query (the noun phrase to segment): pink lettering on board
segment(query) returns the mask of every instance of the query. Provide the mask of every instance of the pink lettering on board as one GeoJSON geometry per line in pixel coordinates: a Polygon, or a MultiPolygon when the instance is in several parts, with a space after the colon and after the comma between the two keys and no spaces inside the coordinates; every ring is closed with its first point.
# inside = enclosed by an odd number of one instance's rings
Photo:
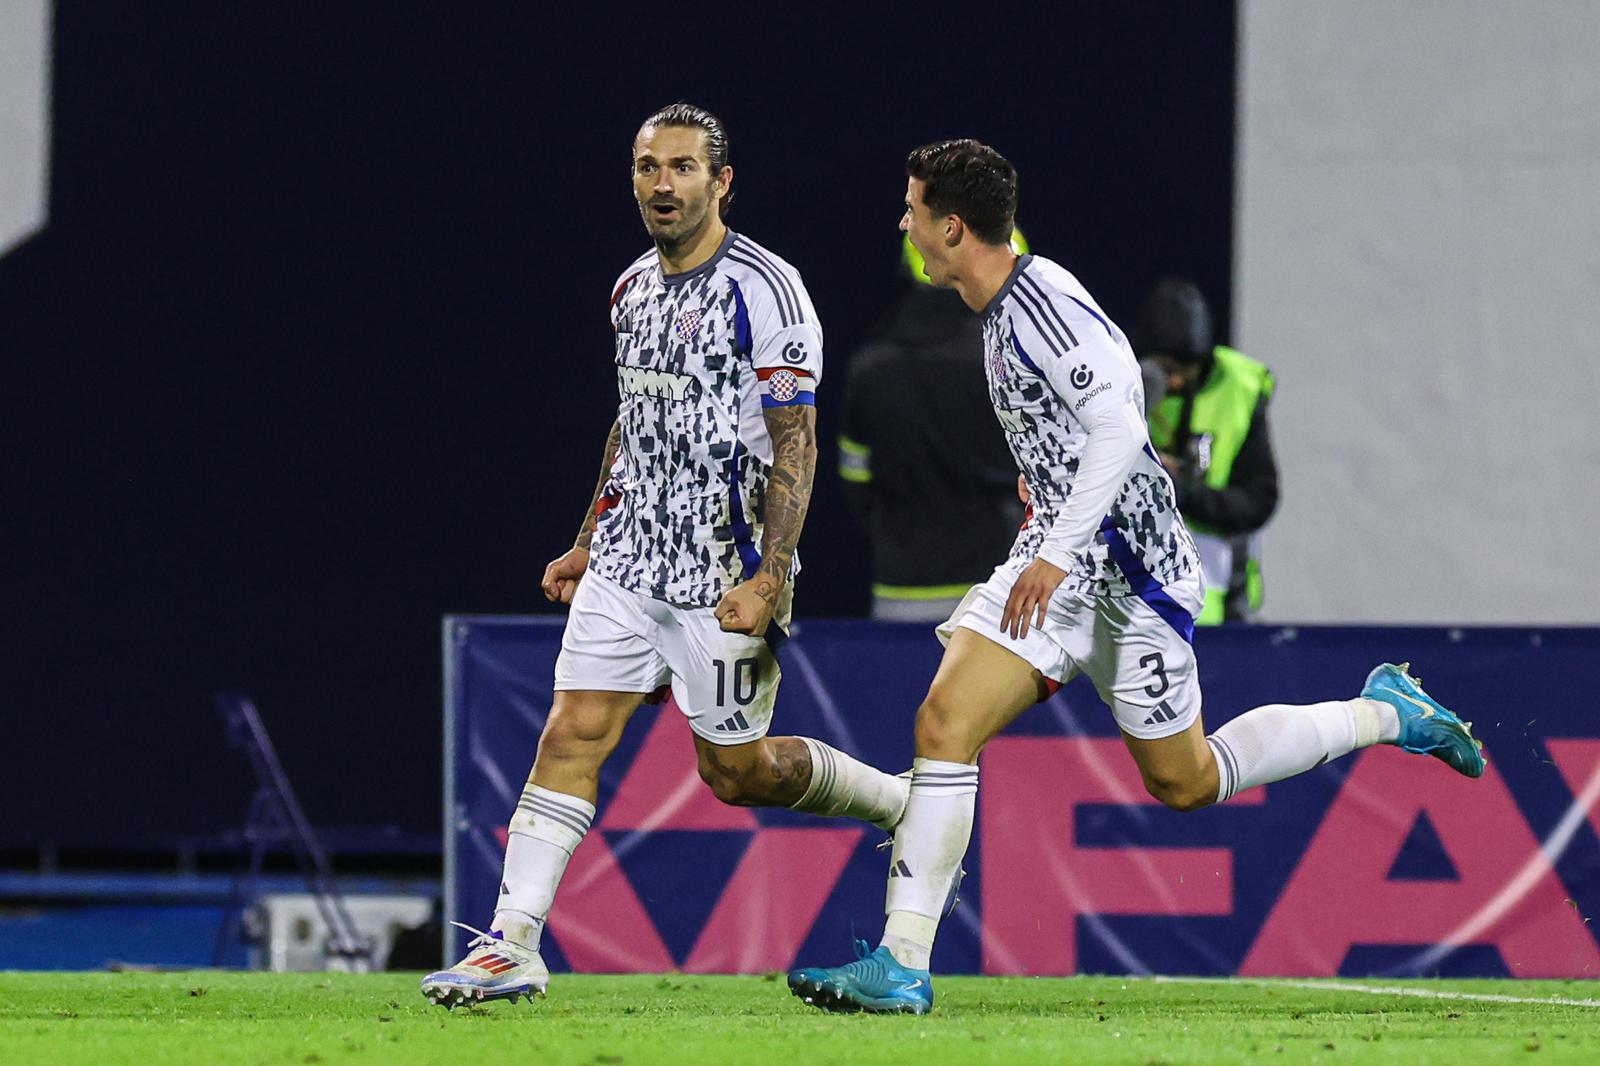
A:
{"type": "Polygon", "coordinates": [[[1468,781],[1427,760],[1389,748],[1374,748],[1361,754],[1239,969],[1241,975],[1335,976],[1350,949],[1358,945],[1417,945],[1423,961],[1442,959],[1452,945],[1474,944],[1495,946],[1512,976],[1525,977],[1600,976],[1600,951],[1493,764],[1484,778],[1468,781]],[[1390,880],[1387,876],[1415,823],[1425,813],[1459,876],[1451,880],[1390,880]]]}
{"type": "MultiPolygon", "coordinates": [[[[979,791],[982,861],[983,972],[989,974],[1070,974],[1077,971],[1077,920],[1084,915],[1221,915],[1233,908],[1233,860],[1226,848],[1082,847],[1074,839],[1074,809],[1083,804],[1155,805],[1122,742],[1113,738],[1000,738],[989,744],[982,762],[983,780],[979,791]]],[[[1264,802],[1262,789],[1252,789],[1229,802],[1247,804],[1264,802]]]]}

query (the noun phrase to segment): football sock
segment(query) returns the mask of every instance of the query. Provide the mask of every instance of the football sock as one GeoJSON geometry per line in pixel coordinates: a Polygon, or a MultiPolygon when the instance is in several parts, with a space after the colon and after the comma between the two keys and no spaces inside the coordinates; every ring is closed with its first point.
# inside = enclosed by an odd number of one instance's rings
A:
{"type": "Polygon", "coordinates": [[[501,886],[491,929],[526,947],[537,950],[546,917],[571,854],[584,837],[595,814],[595,806],[584,800],[529,783],[524,790],[510,824],[501,886]]]}
{"type": "Polygon", "coordinates": [[[905,778],[884,773],[828,745],[807,737],[799,737],[810,753],[812,774],[806,793],[792,805],[792,809],[828,816],[850,817],[869,822],[885,830],[892,830],[899,822],[906,807],[909,783],[905,778]]]}
{"type": "Polygon", "coordinates": [[[1269,705],[1255,708],[1224,724],[1207,738],[1219,770],[1218,803],[1245,789],[1287,778],[1359,749],[1381,742],[1392,742],[1398,735],[1398,715],[1378,701],[1361,698],[1299,706],[1269,705]]]}
{"type": "Polygon", "coordinates": [[[919,758],[914,760],[909,799],[904,816],[895,832],[886,899],[887,920],[882,945],[904,966],[927,970],[939,917],[943,913],[970,839],[978,784],[978,768],[974,765],[919,758]]]}

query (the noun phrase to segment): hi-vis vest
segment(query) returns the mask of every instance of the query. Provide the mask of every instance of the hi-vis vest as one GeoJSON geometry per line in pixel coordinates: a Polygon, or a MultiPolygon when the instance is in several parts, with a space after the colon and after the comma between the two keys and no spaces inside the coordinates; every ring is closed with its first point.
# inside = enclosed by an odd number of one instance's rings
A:
{"type": "MultiPolygon", "coordinates": [[[[1233,349],[1217,345],[1210,375],[1192,400],[1189,422],[1190,438],[1207,485],[1217,490],[1228,486],[1233,464],[1246,438],[1258,403],[1271,396],[1275,381],[1263,364],[1233,349]]],[[[1200,624],[1220,624],[1224,619],[1226,597],[1237,565],[1243,565],[1247,610],[1253,614],[1261,604],[1263,588],[1259,564],[1260,533],[1241,537],[1224,535],[1186,517],[1201,557],[1207,588],[1204,609],[1196,621],[1200,624]]],[[[1148,421],[1153,447],[1170,452],[1180,424],[1185,399],[1182,395],[1169,395],[1159,404],[1148,421]]]]}

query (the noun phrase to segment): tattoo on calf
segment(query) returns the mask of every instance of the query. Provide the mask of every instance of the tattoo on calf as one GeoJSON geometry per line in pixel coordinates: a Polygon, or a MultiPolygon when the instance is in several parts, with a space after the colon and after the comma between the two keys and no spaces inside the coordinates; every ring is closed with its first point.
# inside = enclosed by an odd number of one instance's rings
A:
{"type": "Polygon", "coordinates": [[[726,781],[733,783],[738,783],[742,781],[744,775],[740,767],[722,762],[717,755],[716,748],[708,744],[701,749],[707,764],[715,775],[726,781]]]}
{"type": "Polygon", "coordinates": [[[812,774],[812,768],[809,750],[803,741],[796,737],[772,738],[773,752],[773,771],[777,784],[777,789],[784,801],[790,803],[797,802],[809,788],[812,774]]]}

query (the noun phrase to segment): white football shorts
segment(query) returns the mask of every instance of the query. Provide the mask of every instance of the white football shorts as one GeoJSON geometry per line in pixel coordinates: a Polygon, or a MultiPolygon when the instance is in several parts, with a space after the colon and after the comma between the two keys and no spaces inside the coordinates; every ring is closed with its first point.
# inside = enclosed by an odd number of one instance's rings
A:
{"type": "MultiPolygon", "coordinates": [[[[722,631],[711,607],[676,606],[627,589],[590,569],[585,573],[574,596],[555,669],[555,690],[653,692],[667,684],[695,734],[719,745],[736,745],[766,736],[781,675],[778,663],[766,638],[722,631]]],[[[787,627],[792,597],[787,585],[771,626],[787,627]]]]}
{"type": "Polygon", "coordinates": [[[1058,590],[1048,604],[1044,626],[1031,628],[1020,640],[999,627],[1005,606],[1021,568],[1011,563],[998,566],[989,580],[970,589],[951,617],[936,630],[945,645],[957,627],[968,628],[1020,656],[1058,687],[1081,671],[1088,675],[1103,701],[1112,708],[1119,730],[1138,739],[1158,739],[1185,731],[1199,716],[1202,702],[1194,652],[1189,640],[1153,607],[1138,596],[1088,597],[1058,590]]]}

